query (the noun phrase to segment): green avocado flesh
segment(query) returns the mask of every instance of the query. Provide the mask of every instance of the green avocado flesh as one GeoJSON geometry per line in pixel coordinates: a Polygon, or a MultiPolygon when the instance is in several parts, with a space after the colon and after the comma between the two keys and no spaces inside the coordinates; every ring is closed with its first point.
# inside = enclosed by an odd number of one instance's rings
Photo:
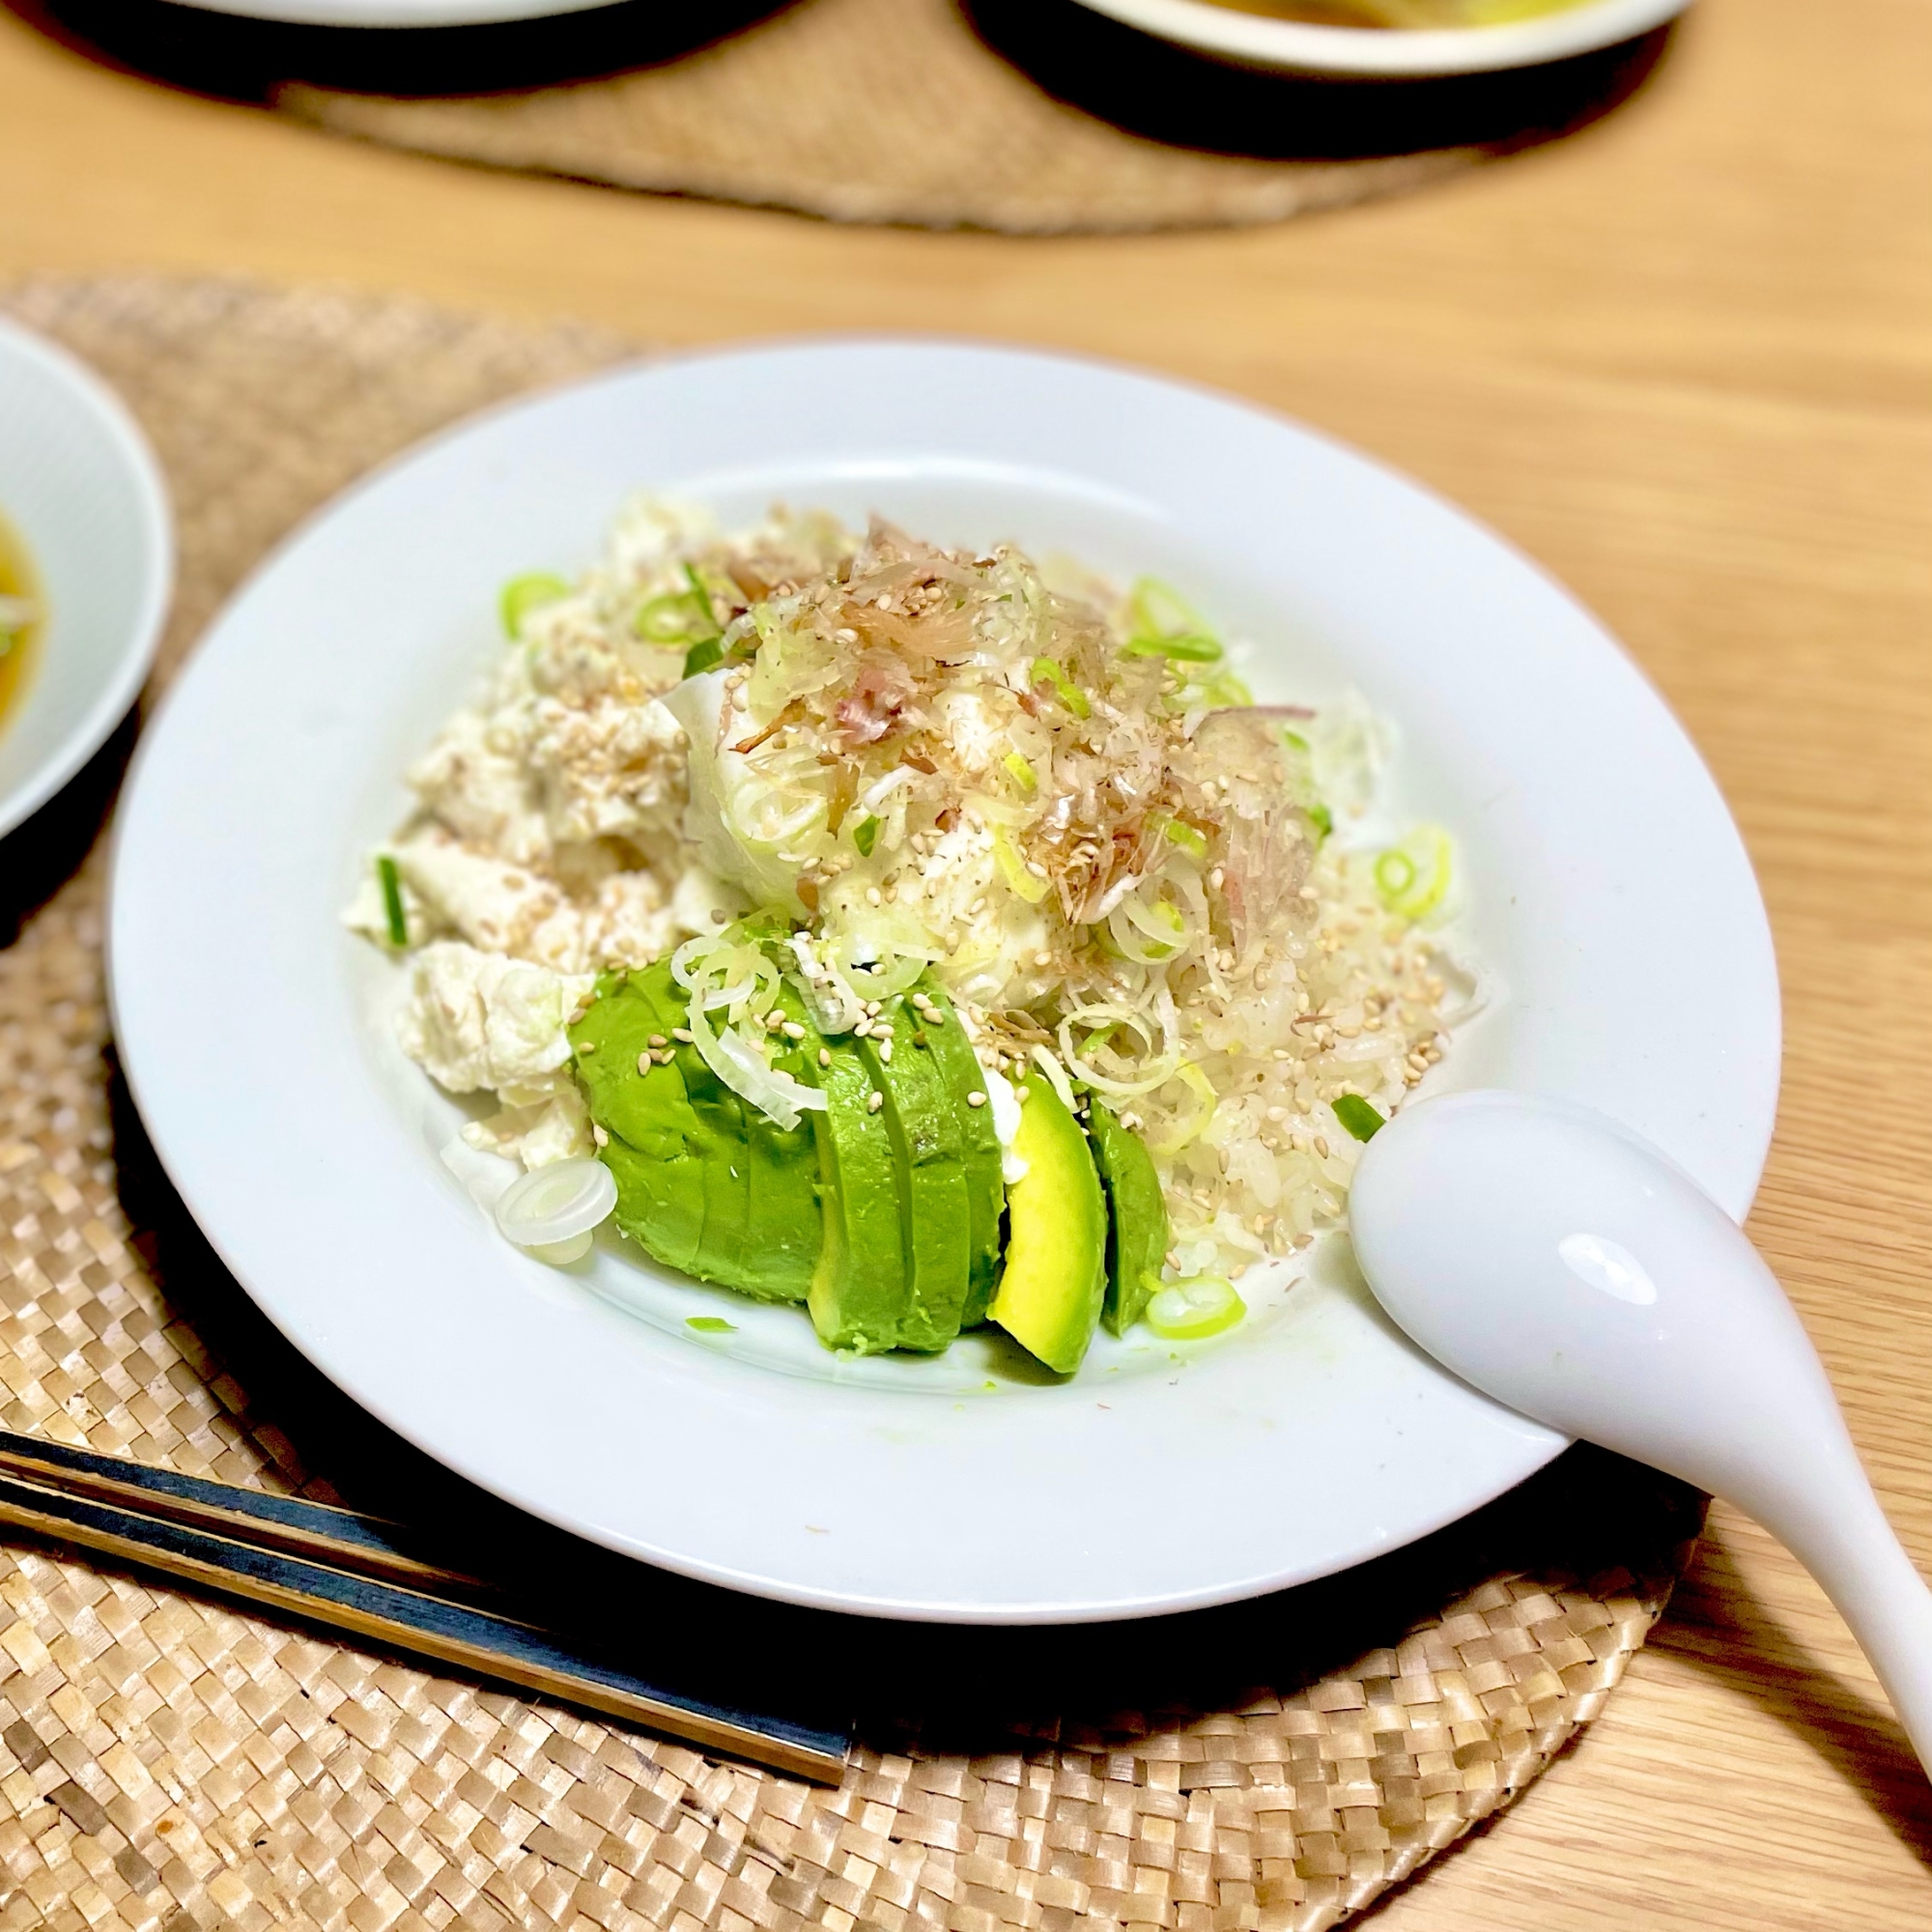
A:
{"type": "Polygon", "coordinates": [[[667,1038],[686,1022],[686,996],[663,962],[635,974],[604,977],[590,1007],[571,1031],[576,1071],[593,1119],[610,1138],[599,1153],[618,1183],[617,1224],[659,1262],[771,1302],[806,1300],[821,1245],[817,1153],[810,1126],[781,1130],[721,1083],[690,1044],[671,1044],[668,1063],[641,1062],[653,1036],[667,1038]]]}
{"type": "Polygon", "coordinates": [[[970,1199],[964,1162],[963,1095],[956,1104],[929,1045],[918,1043],[926,1031],[902,998],[885,1002],[874,1025],[892,1027],[890,1037],[875,1032],[857,1043],[872,1085],[885,1095],[882,1109],[899,1186],[898,1204],[907,1293],[899,1326],[898,1347],[930,1353],[944,1349],[958,1332],[968,1292],[971,1255],[970,1199]]]}
{"type": "Polygon", "coordinates": [[[1102,1319],[1110,1332],[1120,1336],[1139,1321],[1157,1284],[1170,1237],[1170,1225],[1156,1170],[1144,1143],[1097,1097],[1089,1106],[1091,1148],[1108,1201],[1107,1286],[1102,1319]]]}
{"type": "Polygon", "coordinates": [[[1100,1319],[1106,1289],[1107,1214],[1099,1179],[1085,1132],[1043,1077],[1034,1077],[1029,1085],[1013,1151],[1029,1164],[1026,1175],[1008,1188],[1009,1230],[1004,1268],[988,1315],[1049,1368],[1070,1375],[1082,1361],[1100,1319]]]}
{"type": "MultiPolygon", "coordinates": [[[[880,1112],[868,1107],[874,1081],[856,1041],[847,1037],[826,1040],[811,1032],[800,1076],[826,1092],[828,1105],[811,1116],[817,1151],[825,1236],[809,1289],[808,1305],[816,1332],[827,1347],[872,1354],[899,1346],[909,1294],[900,1221],[900,1183],[890,1131],[880,1112]]],[[[803,1018],[802,1002],[792,1017],[803,1018]]],[[[787,1001],[798,996],[787,986],[787,1001]]]]}
{"type": "Polygon", "coordinates": [[[959,1124],[968,1207],[968,1286],[958,1326],[967,1329],[983,1322],[998,1276],[1005,1195],[1002,1151],[990,1104],[970,1105],[967,1096],[983,1089],[984,1075],[968,1037],[945,993],[928,978],[921,982],[931,1009],[940,1015],[937,1025],[914,1019],[911,1038],[917,1043],[922,1035],[952,1101],[959,1124]]]}
{"type": "Polygon", "coordinates": [[[1083,1357],[1102,1313],[1116,1333],[1139,1318],[1168,1241],[1167,1220],[1152,1164],[1140,1141],[1095,1101],[1093,1143],[1043,1078],[1032,1081],[1015,1149],[1030,1168],[1009,1194],[991,1105],[970,1103],[986,1079],[955,1012],[937,985],[923,981],[923,1010],[896,997],[877,1016],[893,1033],[822,1037],[795,982],[782,983],[778,1009],[804,1037],[773,1036],[775,1066],[826,1094],[827,1107],[783,1130],[723,1083],[678,1032],[688,1030],[688,995],[664,964],[604,978],[571,1035],[576,1074],[603,1141],[598,1153],[618,1183],[617,1225],[661,1264],[763,1300],[804,1304],[826,1346],[861,1353],[943,1350],[961,1329],[990,1318],[1051,1368],[1069,1374],[1083,1357]]]}

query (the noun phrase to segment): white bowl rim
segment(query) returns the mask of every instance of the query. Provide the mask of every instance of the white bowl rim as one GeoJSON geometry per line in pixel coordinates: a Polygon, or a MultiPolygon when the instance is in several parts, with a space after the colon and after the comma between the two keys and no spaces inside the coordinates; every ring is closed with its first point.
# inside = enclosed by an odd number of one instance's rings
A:
{"type": "Polygon", "coordinates": [[[133,705],[153,665],[173,595],[175,573],[174,526],[170,496],[156,456],[133,415],[113,388],[81,359],[30,327],[0,315],[0,362],[14,355],[53,387],[61,389],[89,415],[133,488],[147,559],[137,613],[112,670],[84,713],[10,793],[0,797],[0,838],[6,837],[51,800],[88,762],[133,705]]]}
{"type": "MultiPolygon", "coordinates": [[[[997,341],[951,332],[840,330],[747,337],[659,352],[502,399],[446,425],[381,462],[312,512],[268,550],[207,628],[210,639],[226,630],[336,518],[454,449],[584,392],[717,364],[859,352],[963,353],[1178,392],[1194,402],[1260,419],[1454,522],[1507,561],[1514,575],[1568,605],[1663,723],[1720,815],[1725,838],[1749,886],[1748,950],[1758,953],[1748,1005],[1761,1008],[1752,1097],[1721,1179],[1699,1175],[1728,1210],[1742,1220],[1761,1178],[1772,1136],[1781,1049],[1776,969],[1767,919],[1740,835],[1701,756],[1643,669],[1558,579],[1459,503],[1380,458],[1244,395],[1161,369],[1055,346],[997,341]]],[[[648,1541],[544,1493],[545,1482],[486,1467],[376,1392],[336,1356],[335,1337],[314,1332],[278,1301],[203,1213],[199,1196],[215,1172],[189,1173],[143,1062],[157,1035],[146,1010],[135,1028],[124,962],[146,950],[130,942],[128,902],[140,901],[144,918],[157,898],[129,889],[138,803],[156,764],[165,725],[214,653],[199,653],[138,748],[116,821],[111,857],[108,999],[127,1076],[160,1162],[229,1270],[271,1321],[359,1406],[458,1473],[544,1520],[652,1565],[722,1587],[812,1607],[903,1621],[998,1625],[1117,1621],[1236,1601],[1322,1577],[1440,1528],[1535,1473],[1567,1446],[1564,1438],[1517,1417],[1527,1436],[1508,1476],[1439,1512],[1414,1517],[1391,1537],[1379,1530],[1344,1562],[1294,1568],[1141,1597],[939,1601],[915,1594],[854,1592],[850,1587],[722,1563],[648,1541]]],[[[1487,1401],[1438,1370],[1430,1373],[1480,1404],[1487,1401]]]]}
{"type": "Polygon", "coordinates": [[[1145,32],[1234,62],[1310,72],[1418,78],[1536,66],[1609,46],[1656,28],[1684,11],[1690,0],[1594,0],[1538,18],[1492,26],[1435,30],[1377,30],[1300,22],[1242,13],[1206,0],[1077,0],[1077,4],[1145,32]]]}

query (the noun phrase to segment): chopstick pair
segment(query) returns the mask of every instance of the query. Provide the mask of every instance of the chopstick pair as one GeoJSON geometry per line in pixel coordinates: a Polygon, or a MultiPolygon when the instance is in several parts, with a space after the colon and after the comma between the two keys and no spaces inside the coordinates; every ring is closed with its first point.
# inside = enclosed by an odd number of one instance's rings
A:
{"type": "Polygon", "coordinates": [[[813,1781],[838,1782],[852,1745],[849,1733],[726,1706],[667,1687],[559,1633],[489,1607],[496,1591],[482,1580],[413,1553],[404,1526],[338,1508],[171,1472],[0,1431],[0,1522],[335,1629],[358,1637],[813,1781]]]}

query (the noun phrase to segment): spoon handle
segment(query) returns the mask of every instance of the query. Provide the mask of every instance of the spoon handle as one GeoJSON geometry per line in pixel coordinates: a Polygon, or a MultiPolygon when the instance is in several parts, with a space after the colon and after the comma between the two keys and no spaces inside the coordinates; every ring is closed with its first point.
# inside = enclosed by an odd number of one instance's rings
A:
{"type": "Polygon", "coordinates": [[[1763,1503],[1751,1511],[1811,1572],[1851,1629],[1890,1699],[1922,1765],[1932,1774],[1932,1592],[1888,1520],[1847,1440],[1849,1467],[1832,1487],[1763,1503]]]}

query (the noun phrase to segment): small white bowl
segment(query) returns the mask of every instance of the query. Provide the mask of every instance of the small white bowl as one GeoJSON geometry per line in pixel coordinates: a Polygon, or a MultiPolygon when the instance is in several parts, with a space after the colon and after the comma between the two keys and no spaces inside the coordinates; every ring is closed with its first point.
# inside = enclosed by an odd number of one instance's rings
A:
{"type": "Polygon", "coordinates": [[[27,330],[0,320],[0,515],[22,542],[45,610],[25,689],[0,722],[0,838],[14,828],[56,793],[99,749],[132,704],[150,668],[171,597],[174,557],[173,526],[166,488],[152,450],[125,406],[101,381],[69,355],[27,330]]]}
{"type": "Polygon", "coordinates": [[[1447,30],[1385,30],[1319,25],[1249,14],[1201,0],[1078,0],[1078,4],[1152,35],[1237,64],[1312,73],[1420,78],[1530,67],[1610,46],[1649,31],[1685,11],[1690,0],[1595,0],[1544,16],[1503,25],[1447,30]]]}

